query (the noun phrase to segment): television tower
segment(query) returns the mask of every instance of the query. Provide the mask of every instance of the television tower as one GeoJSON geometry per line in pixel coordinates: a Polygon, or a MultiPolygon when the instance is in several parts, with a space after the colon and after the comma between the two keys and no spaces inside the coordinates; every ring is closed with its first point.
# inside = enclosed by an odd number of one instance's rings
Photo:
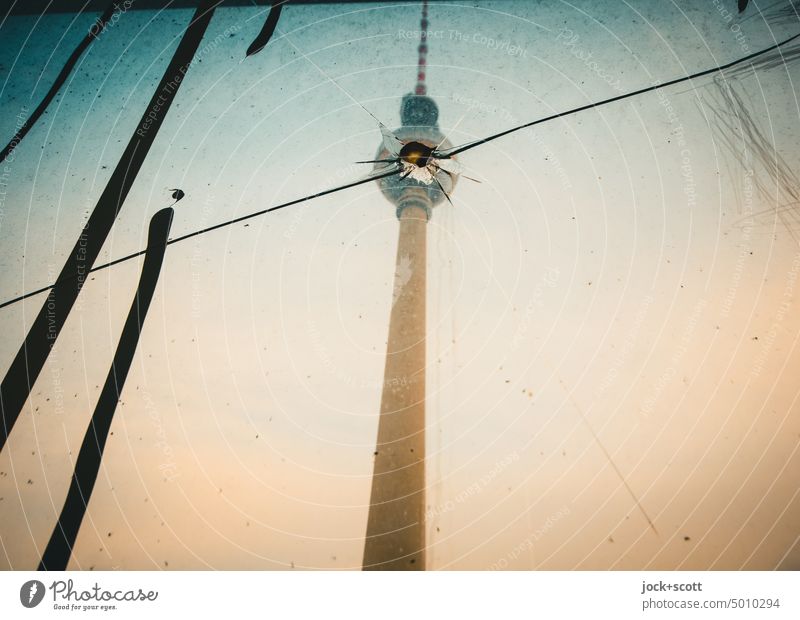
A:
{"type": "MultiPolygon", "coordinates": [[[[395,207],[399,225],[398,244],[383,386],[363,563],[363,570],[425,570],[426,546],[425,440],[426,306],[426,226],[434,207],[447,198],[436,183],[428,185],[413,179],[393,176],[378,181],[384,195],[395,207]]],[[[430,147],[449,148],[438,126],[438,106],[426,93],[425,75],[426,61],[427,2],[423,2],[417,83],[414,93],[404,95],[401,106],[402,127],[393,133],[404,143],[417,142],[430,147]]],[[[441,170],[436,177],[448,195],[455,186],[456,177],[441,170]]],[[[376,159],[380,160],[391,156],[382,146],[376,159]]]]}

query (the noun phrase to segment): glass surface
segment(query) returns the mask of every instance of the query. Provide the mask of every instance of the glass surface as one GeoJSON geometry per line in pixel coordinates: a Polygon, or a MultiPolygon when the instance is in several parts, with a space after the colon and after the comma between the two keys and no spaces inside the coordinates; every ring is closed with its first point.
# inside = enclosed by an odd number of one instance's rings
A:
{"type": "MultiPolygon", "coordinates": [[[[798,270],[798,166],[800,162],[796,54],[734,74],[725,84],[709,76],[522,130],[459,155],[464,178],[428,222],[427,399],[428,569],[799,569],[800,479],[798,386],[800,315],[794,310],[798,270]]],[[[101,469],[69,569],[360,569],[362,560],[399,228],[394,208],[371,182],[170,245],[109,438],[101,469]]],[[[96,264],[144,249],[150,217],[179,189],[172,238],[368,175],[383,139],[374,115],[392,130],[400,124],[400,99],[415,87],[421,4],[412,2],[286,5],[269,46],[252,57],[244,54],[266,19],[266,7],[225,5],[218,10],[96,264]]],[[[430,2],[426,91],[438,104],[440,128],[455,146],[546,116],[722,64],[773,45],[798,31],[797,17],[699,3],[430,2]]],[[[127,11],[90,46],[47,111],[0,170],[0,288],[2,301],[53,283],[130,139],[193,13],[189,9],[127,11]]],[[[91,275],[0,456],[0,567],[35,569],[63,504],[76,456],[116,347],[142,267],[140,257],[91,275]]],[[[0,27],[0,142],[8,139],[43,96],[97,14],[12,15],[0,27]]],[[[0,365],[5,373],[46,297],[43,293],[0,310],[0,365]]]]}

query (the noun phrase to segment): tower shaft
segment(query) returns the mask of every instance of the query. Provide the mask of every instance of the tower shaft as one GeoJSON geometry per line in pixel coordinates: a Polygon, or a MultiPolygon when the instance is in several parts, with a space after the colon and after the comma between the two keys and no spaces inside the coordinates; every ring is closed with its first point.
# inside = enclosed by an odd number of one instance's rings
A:
{"type": "Polygon", "coordinates": [[[363,566],[364,570],[425,570],[425,379],[426,357],[426,225],[431,206],[427,193],[408,188],[399,206],[399,235],[386,361],[363,566]]]}

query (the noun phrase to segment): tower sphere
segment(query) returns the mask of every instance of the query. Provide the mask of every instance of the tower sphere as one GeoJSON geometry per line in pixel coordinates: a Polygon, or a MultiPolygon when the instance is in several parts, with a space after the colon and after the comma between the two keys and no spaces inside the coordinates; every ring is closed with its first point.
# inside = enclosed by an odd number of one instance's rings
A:
{"type": "MultiPolygon", "coordinates": [[[[401,108],[401,119],[404,125],[393,132],[403,143],[413,149],[413,142],[431,149],[435,148],[446,149],[452,146],[438,128],[438,107],[431,97],[409,93],[403,97],[401,108]]],[[[402,209],[409,203],[420,205],[420,197],[427,195],[427,200],[422,200],[426,205],[426,211],[430,218],[430,208],[443,202],[446,197],[435,182],[429,185],[411,178],[400,179],[398,175],[378,180],[382,192],[387,199],[396,206],[398,218],[402,209]]],[[[435,176],[448,194],[452,192],[458,177],[441,170],[435,176]]],[[[375,159],[386,159],[391,155],[381,146],[375,159]]],[[[377,164],[377,169],[385,164],[377,164]]]]}

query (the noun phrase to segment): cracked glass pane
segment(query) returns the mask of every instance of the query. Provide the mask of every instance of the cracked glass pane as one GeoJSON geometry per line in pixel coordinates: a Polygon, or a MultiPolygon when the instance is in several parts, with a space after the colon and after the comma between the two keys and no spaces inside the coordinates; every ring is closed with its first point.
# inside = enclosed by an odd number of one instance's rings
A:
{"type": "Polygon", "coordinates": [[[162,10],[153,1],[78,13],[72,3],[20,3],[0,25],[0,147],[9,144],[0,163],[0,305],[0,359],[7,438],[0,453],[0,567],[35,570],[65,515],[77,520],[74,546],[64,559],[70,569],[648,569],[788,569],[800,567],[796,385],[800,315],[793,311],[800,260],[797,3],[714,3],[560,4],[498,0],[490,2],[289,3],[281,8],[227,1],[206,21],[194,20],[196,2],[162,10]],[[63,510],[93,415],[108,422],[102,454],[87,459],[96,475],[87,506],[63,510]],[[111,363],[127,348],[132,353],[118,398],[111,363]],[[137,333],[135,294],[150,284],[153,297],[137,333]],[[38,328],[28,361],[19,353],[38,328]]]}

